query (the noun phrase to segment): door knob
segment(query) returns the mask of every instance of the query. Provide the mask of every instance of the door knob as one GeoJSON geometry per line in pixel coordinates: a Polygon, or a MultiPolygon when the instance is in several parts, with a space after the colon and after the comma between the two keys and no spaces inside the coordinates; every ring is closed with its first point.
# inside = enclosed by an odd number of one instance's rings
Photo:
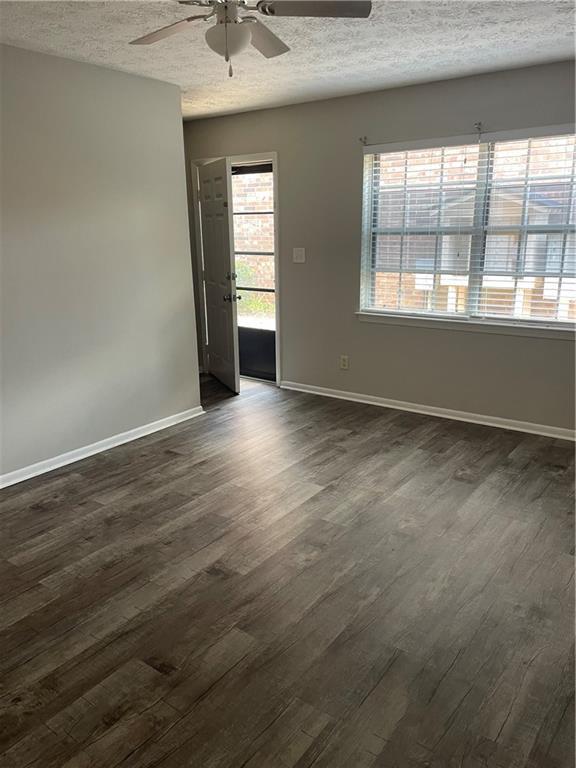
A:
{"type": "Polygon", "coordinates": [[[223,297],[224,302],[232,301],[232,295],[230,294],[225,294],[223,297]]]}

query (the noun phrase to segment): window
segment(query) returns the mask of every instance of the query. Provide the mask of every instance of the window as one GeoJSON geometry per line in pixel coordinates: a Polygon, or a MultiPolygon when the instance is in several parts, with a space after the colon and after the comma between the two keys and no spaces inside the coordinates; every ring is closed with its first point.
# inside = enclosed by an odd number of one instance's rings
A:
{"type": "Polygon", "coordinates": [[[512,323],[573,323],[576,319],[576,242],[575,135],[509,141],[481,142],[464,145],[365,155],[361,310],[368,312],[419,314],[467,320],[512,323]]]}
{"type": "Polygon", "coordinates": [[[272,164],[236,165],[232,171],[232,183],[235,261],[237,294],[242,299],[238,304],[238,325],[242,327],[275,330],[275,274],[274,251],[274,190],[272,164]]]}

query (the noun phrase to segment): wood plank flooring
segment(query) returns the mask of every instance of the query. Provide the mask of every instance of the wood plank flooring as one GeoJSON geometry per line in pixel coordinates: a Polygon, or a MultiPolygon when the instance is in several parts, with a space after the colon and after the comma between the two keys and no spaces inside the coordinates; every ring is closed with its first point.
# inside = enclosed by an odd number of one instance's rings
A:
{"type": "Polygon", "coordinates": [[[223,399],[209,382],[206,415],[1,492],[2,547],[0,565],[0,765],[18,768],[551,768],[574,768],[573,579],[573,450],[570,443],[281,390],[245,381],[242,396],[223,399]]]}

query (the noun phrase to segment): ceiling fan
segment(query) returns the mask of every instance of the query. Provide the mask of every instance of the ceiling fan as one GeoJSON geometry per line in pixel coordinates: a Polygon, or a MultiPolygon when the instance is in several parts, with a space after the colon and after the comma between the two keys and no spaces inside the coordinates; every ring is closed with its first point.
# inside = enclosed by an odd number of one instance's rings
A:
{"type": "MultiPolygon", "coordinates": [[[[185,30],[192,21],[213,19],[217,22],[207,30],[205,37],[208,46],[227,61],[251,45],[267,58],[271,58],[287,53],[291,49],[255,16],[243,14],[254,12],[264,16],[275,17],[297,17],[366,18],[370,15],[372,4],[371,0],[258,0],[255,5],[248,5],[249,0],[178,0],[179,4],[198,6],[209,9],[209,13],[191,16],[171,24],[132,41],[131,45],[148,45],[185,30]]],[[[230,64],[229,75],[233,74],[230,64]]]]}

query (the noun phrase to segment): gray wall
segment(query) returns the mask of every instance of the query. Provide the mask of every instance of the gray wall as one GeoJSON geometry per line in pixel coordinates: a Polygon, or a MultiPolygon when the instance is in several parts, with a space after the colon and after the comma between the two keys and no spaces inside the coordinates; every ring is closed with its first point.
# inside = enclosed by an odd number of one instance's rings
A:
{"type": "Polygon", "coordinates": [[[291,381],[435,406],[559,427],[571,427],[574,417],[574,362],[572,341],[402,326],[363,323],[354,315],[358,305],[361,219],[362,152],[358,137],[367,136],[370,144],[474,133],[474,122],[481,120],[487,131],[492,131],[565,124],[574,120],[574,87],[572,63],[565,62],[299,105],[184,123],[187,160],[277,150],[279,158],[280,266],[282,342],[282,379],[291,381]],[[307,248],[307,264],[292,264],[290,253],[295,245],[307,248]],[[339,371],[338,355],[350,354],[350,371],[339,371]]]}
{"type": "Polygon", "coordinates": [[[179,89],[172,85],[9,47],[1,47],[2,268],[2,378],[1,387],[3,474],[186,410],[200,404],[179,89]]]}

